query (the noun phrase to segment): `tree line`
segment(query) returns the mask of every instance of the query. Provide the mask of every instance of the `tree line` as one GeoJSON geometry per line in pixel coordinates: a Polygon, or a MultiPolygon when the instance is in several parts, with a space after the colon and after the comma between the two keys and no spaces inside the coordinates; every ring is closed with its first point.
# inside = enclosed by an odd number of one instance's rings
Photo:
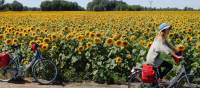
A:
{"type": "Polygon", "coordinates": [[[24,11],[33,10],[40,11],[38,10],[45,11],[81,11],[85,10],[92,11],[147,11],[151,10],[150,11],[154,10],[159,11],[176,11],[183,10],[187,11],[196,10],[190,7],[185,7],[184,9],[172,8],[156,8],[146,7],[139,5],[130,5],[125,2],[117,0],[93,0],[87,4],[87,8],[86,9],[82,7],[76,2],[72,2],[64,0],[46,0],[41,2],[40,7],[34,7],[22,6],[24,5],[16,0],[15,0],[11,3],[5,3],[5,0],[0,0],[0,11],[24,11]]]}

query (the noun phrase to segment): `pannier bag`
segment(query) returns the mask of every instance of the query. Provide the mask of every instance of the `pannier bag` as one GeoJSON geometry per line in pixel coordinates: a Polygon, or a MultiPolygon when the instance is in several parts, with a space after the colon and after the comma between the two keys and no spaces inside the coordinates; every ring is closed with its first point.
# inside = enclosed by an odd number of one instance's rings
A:
{"type": "Polygon", "coordinates": [[[9,54],[5,52],[1,52],[3,53],[0,53],[0,68],[4,68],[5,67],[9,64],[10,60],[9,54]]]}
{"type": "Polygon", "coordinates": [[[144,64],[142,66],[142,81],[145,83],[154,83],[155,81],[156,72],[154,71],[154,67],[152,65],[144,64]]]}

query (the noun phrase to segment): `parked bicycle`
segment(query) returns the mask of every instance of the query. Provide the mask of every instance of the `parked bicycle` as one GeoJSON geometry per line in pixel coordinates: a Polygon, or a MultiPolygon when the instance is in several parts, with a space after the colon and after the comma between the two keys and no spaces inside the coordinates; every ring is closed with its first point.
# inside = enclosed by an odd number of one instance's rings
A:
{"type": "Polygon", "coordinates": [[[30,67],[31,69],[32,75],[35,80],[36,81],[41,84],[49,84],[55,81],[56,77],[58,73],[56,65],[50,60],[47,59],[43,57],[39,49],[39,45],[38,44],[34,44],[32,45],[32,49],[34,52],[34,56],[28,65],[24,66],[23,65],[21,62],[23,58],[22,56],[23,55],[19,53],[19,50],[20,46],[13,46],[12,48],[14,49],[14,53],[11,54],[3,52],[0,56],[3,56],[0,59],[1,60],[3,60],[4,65],[1,65],[0,72],[0,81],[2,81],[6,82],[12,79],[24,78],[26,70],[27,71],[30,67]]]}
{"type": "Polygon", "coordinates": [[[188,60],[184,58],[180,63],[181,64],[181,68],[179,70],[176,76],[171,79],[170,81],[165,83],[161,82],[158,81],[159,75],[158,67],[154,67],[156,74],[154,78],[154,82],[150,83],[147,83],[143,82],[142,77],[142,68],[133,67],[131,71],[131,72],[128,83],[128,88],[136,88],[136,86],[137,84],[139,88],[186,88],[184,87],[189,88],[195,88],[192,82],[194,78],[194,74],[192,72],[191,74],[191,69],[186,68],[188,64],[187,64],[186,60],[188,60]]]}

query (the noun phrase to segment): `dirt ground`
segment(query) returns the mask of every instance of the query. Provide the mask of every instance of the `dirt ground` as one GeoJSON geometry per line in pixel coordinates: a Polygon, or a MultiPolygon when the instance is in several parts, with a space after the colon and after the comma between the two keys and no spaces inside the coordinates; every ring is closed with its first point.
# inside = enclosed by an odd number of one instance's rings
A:
{"type": "Polygon", "coordinates": [[[25,79],[25,81],[21,81],[15,82],[17,81],[13,82],[0,82],[0,88],[128,88],[128,86],[126,85],[112,85],[102,84],[98,84],[93,82],[89,82],[75,83],[66,83],[55,85],[41,85],[38,83],[33,82],[29,80],[25,79]]]}
{"type": "MultiPolygon", "coordinates": [[[[29,79],[25,79],[25,80],[18,81],[6,82],[0,82],[0,88],[128,88],[128,86],[126,85],[114,85],[100,84],[94,83],[96,82],[86,81],[81,83],[77,83],[73,82],[72,84],[72,82],[59,84],[53,85],[40,85],[39,83],[33,82],[33,81],[29,79]]],[[[138,85],[136,84],[132,84],[136,87],[133,88],[138,88],[138,85]]],[[[196,85],[195,88],[200,88],[200,85],[196,85]]]]}

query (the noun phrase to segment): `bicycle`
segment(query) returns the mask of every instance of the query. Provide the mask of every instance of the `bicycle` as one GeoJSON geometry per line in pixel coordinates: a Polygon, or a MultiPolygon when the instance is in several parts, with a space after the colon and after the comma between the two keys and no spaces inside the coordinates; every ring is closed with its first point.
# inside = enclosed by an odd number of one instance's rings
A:
{"type": "Polygon", "coordinates": [[[185,60],[187,59],[182,59],[181,64],[181,70],[180,68],[176,76],[171,79],[168,83],[164,83],[164,84],[159,82],[158,80],[159,76],[158,67],[155,67],[155,69],[156,75],[154,79],[155,79],[155,82],[153,83],[147,83],[143,82],[141,78],[142,76],[142,68],[133,67],[131,71],[131,73],[129,77],[128,84],[128,88],[137,88],[132,84],[137,83],[139,86],[139,88],[146,88],[144,87],[151,88],[164,88],[162,87],[167,88],[183,88],[185,87],[194,88],[193,84],[192,86],[192,81],[194,78],[194,74],[190,73],[192,71],[187,69],[186,70],[186,66],[187,64],[185,60]]]}
{"type": "Polygon", "coordinates": [[[51,61],[47,59],[44,58],[41,53],[39,49],[37,44],[34,45],[38,47],[34,47],[36,48],[35,49],[34,56],[28,65],[24,66],[21,63],[21,62],[23,58],[19,51],[20,46],[16,46],[12,47],[14,49],[14,53],[9,55],[11,57],[8,65],[2,68],[0,68],[0,81],[7,82],[13,79],[24,78],[26,70],[27,71],[30,67],[31,69],[32,75],[36,82],[40,83],[41,84],[49,84],[55,81],[56,78],[58,73],[56,65],[51,61]]]}

